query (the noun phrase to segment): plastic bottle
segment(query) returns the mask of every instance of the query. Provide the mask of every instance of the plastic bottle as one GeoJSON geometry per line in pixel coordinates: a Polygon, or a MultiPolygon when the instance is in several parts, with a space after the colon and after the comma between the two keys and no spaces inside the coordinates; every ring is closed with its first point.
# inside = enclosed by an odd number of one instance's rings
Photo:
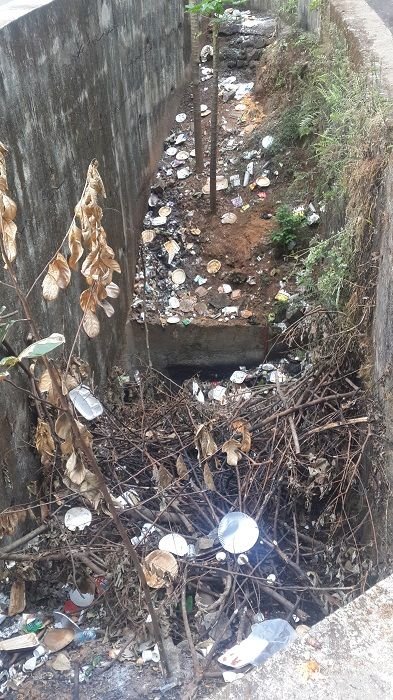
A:
{"type": "Polygon", "coordinates": [[[74,638],[74,642],[77,646],[81,646],[87,642],[91,641],[96,639],[97,633],[96,635],[96,630],[89,628],[89,629],[77,631],[74,638]]]}

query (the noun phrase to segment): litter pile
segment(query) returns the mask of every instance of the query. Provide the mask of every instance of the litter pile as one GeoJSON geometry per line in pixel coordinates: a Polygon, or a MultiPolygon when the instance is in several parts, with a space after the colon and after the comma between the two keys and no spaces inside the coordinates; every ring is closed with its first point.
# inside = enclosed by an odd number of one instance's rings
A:
{"type": "MultiPolygon", "coordinates": [[[[308,363],[293,359],[262,365],[255,370],[239,369],[220,384],[193,379],[178,387],[151,370],[132,381],[121,378],[129,401],[113,410],[106,406],[103,414],[91,424],[95,447],[116,503],[138,553],[162,628],[176,650],[191,644],[194,662],[204,673],[212,662],[231,681],[234,673],[260,663],[263,654],[289,640],[298,623],[309,625],[359,594],[371,567],[366,548],[358,544],[360,529],[370,515],[370,497],[361,476],[361,459],[371,434],[370,420],[364,413],[364,396],[351,376],[340,375],[333,364],[315,368],[308,363]]],[[[39,665],[53,662],[50,652],[60,652],[63,644],[85,642],[105,634],[113,643],[97,664],[103,667],[112,658],[141,664],[160,661],[147,611],[140,597],[138,580],[114,525],[102,503],[94,513],[82,494],[71,493],[55,481],[57,508],[48,526],[50,534],[43,534],[23,552],[1,552],[8,565],[7,578],[11,586],[10,617],[5,609],[1,629],[3,656],[2,688],[15,687],[39,665]],[[48,602],[61,629],[48,630],[48,602]],[[30,583],[40,577],[40,591],[30,583]],[[55,649],[50,648],[48,638],[55,640],[55,649]]]]}
{"type": "MultiPolygon", "coordinates": [[[[162,324],[195,323],[200,325],[237,319],[241,323],[254,323],[262,320],[264,310],[260,302],[260,286],[266,286],[265,274],[268,266],[257,249],[272,227],[272,203],[267,204],[269,187],[278,179],[279,173],[268,154],[274,140],[267,133],[257,148],[247,148],[247,139],[261,119],[261,108],[252,93],[254,84],[244,70],[249,61],[235,59],[227,61],[231,68],[241,68],[240,74],[220,77],[219,159],[217,183],[219,215],[215,221],[206,216],[209,205],[209,178],[205,175],[195,176],[192,109],[188,102],[176,117],[176,125],[167,140],[149,200],[149,208],[144,221],[131,318],[139,322],[158,322],[162,324]],[[245,247],[243,259],[240,251],[245,247]]],[[[261,47],[269,42],[275,28],[274,20],[256,18],[249,12],[232,11],[220,27],[226,43],[221,49],[222,59],[239,51],[261,54],[261,47]]],[[[202,100],[201,111],[205,134],[205,147],[209,142],[212,69],[207,64],[212,48],[207,44],[201,51],[202,100]]]]}

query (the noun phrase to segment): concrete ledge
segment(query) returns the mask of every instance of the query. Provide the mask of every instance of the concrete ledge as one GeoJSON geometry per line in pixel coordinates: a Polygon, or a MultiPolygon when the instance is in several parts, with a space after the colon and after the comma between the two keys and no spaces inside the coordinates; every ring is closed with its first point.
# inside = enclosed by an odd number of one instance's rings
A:
{"type": "Polygon", "coordinates": [[[54,0],[4,0],[0,0],[0,28],[8,24],[22,16],[53,1],[54,0]]]}
{"type": "Polygon", "coordinates": [[[370,63],[375,65],[380,73],[380,77],[383,89],[389,96],[393,98],[393,37],[390,31],[377,14],[364,0],[330,0],[330,18],[345,34],[350,50],[364,63],[370,63]]]}
{"type": "Polygon", "coordinates": [[[382,700],[393,697],[393,575],[375,586],[366,593],[313,627],[306,636],[298,639],[285,651],[278,653],[257,670],[240,680],[209,696],[209,700],[292,700],[382,700]],[[310,671],[310,660],[317,663],[312,665],[319,670],[310,671]]]}

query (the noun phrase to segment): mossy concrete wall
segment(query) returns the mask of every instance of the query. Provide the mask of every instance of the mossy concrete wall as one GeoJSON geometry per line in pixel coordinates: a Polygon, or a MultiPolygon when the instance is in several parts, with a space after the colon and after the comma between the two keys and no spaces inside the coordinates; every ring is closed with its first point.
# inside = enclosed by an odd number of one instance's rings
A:
{"type": "MultiPolygon", "coordinates": [[[[28,289],[53,255],[66,233],[85,181],[87,167],[93,158],[98,158],[107,193],[104,222],[110,244],[120,262],[124,274],[116,279],[121,288],[120,298],[115,302],[116,314],[110,321],[103,315],[101,337],[91,342],[82,333],[75,350],[90,363],[96,380],[100,381],[124,348],[125,336],[124,329],[132,288],[136,246],[135,231],[140,227],[152,178],[187,75],[190,51],[183,0],[28,0],[0,4],[0,138],[9,148],[8,170],[10,190],[18,205],[18,274],[24,291],[28,289]]],[[[36,475],[35,456],[30,450],[31,424],[28,407],[23,397],[2,384],[0,397],[0,511],[8,504],[26,499],[26,483],[36,475]]],[[[30,300],[43,334],[63,331],[70,349],[80,321],[79,295],[84,286],[80,275],[74,273],[71,288],[50,305],[42,300],[40,283],[32,290],[30,300]]],[[[9,340],[19,352],[26,343],[24,322],[11,332],[9,340]]],[[[10,311],[18,307],[10,288],[0,286],[0,305],[5,304],[10,311]]],[[[0,280],[7,280],[4,269],[0,280]]]]}

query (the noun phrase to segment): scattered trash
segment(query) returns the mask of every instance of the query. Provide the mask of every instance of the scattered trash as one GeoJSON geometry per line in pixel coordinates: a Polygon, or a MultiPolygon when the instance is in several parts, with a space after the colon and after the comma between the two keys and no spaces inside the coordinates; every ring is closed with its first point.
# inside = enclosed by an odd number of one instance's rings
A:
{"type": "Polygon", "coordinates": [[[295,636],[295,632],[287,621],[280,619],[268,620],[252,625],[252,633],[242,642],[229,649],[218,658],[218,662],[226,666],[236,669],[244,668],[248,664],[255,666],[259,666],[276,653],[284,649],[295,636]]]}
{"type": "Polygon", "coordinates": [[[91,392],[88,386],[81,384],[81,385],[71,390],[68,395],[76,410],[87,420],[93,420],[103,414],[103,405],[98,400],[91,392]]]}
{"type": "Polygon", "coordinates": [[[159,216],[165,218],[169,217],[172,211],[171,207],[165,206],[164,206],[160,208],[158,212],[159,216]]]}
{"type": "Polygon", "coordinates": [[[271,182],[269,178],[265,176],[261,176],[256,179],[256,184],[257,186],[262,188],[266,188],[270,186],[271,182]]]}
{"type": "Polygon", "coordinates": [[[220,522],[218,528],[218,537],[223,548],[227,551],[233,554],[243,553],[250,550],[254,546],[258,539],[259,535],[259,529],[256,521],[245,513],[237,512],[232,512],[224,516],[220,522]]]}
{"type": "Polygon", "coordinates": [[[229,180],[232,187],[236,187],[240,186],[241,182],[239,173],[234,175],[230,176],[229,180]]]}
{"type": "Polygon", "coordinates": [[[184,179],[185,179],[190,176],[191,172],[189,168],[187,167],[183,167],[185,168],[179,168],[177,171],[177,178],[181,180],[184,179]]]}
{"type": "Polygon", "coordinates": [[[166,150],[166,154],[171,157],[175,157],[177,155],[178,149],[177,149],[174,147],[170,147],[166,150]]]}
{"type": "Polygon", "coordinates": [[[78,646],[83,646],[87,642],[95,640],[97,636],[96,630],[92,629],[87,629],[81,630],[75,633],[74,639],[74,643],[78,646]]]}
{"type": "Polygon", "coordinates": [[[316,224],[320,221],[320,217],[317,213],[313,213],[308,216],[307,217],[307,222],[309,226],[312,226],[316,224]]]}
{"type": "Polygon", "coordinates": [[[68,510],[65,515],[64,520],[65,527],[70,531],[74,531],[78,530],[82,531],[91,524],[92,520],[92,515],[91,511],[84,507],[73,507],[68,510]]]}
{"type": "Polygon", "coordinates": [[[246,554],[241,554],[237,557],[237,561],[238,565],[244,565],[249,564],[249,560],[246,554]]]}
{"type": "Polygon", "coordinates": [[[148,244],[152,242],[155,238],[155,234],[156,235],[154,231],[150,229],[142,231],[142,240],[144,244],[148,244]]]}
{"type": "Polygon", "coordinates": [[[168,317],[167,317],[166,321],[170,324],[176,324],[180,322],[181,320],[179,316],[177,315],[173,315],[168,317]]]}
{"type": "Polygon", "coordinates": [[[161,216],[157,217],[154,217],[151,221],[151,225],[155,227],[163,226],[166,225],[167,221],[166,217],[162,217],[161,216]]]}
{"type": "Polygon", "coordinates": [[[27,634],[21,635],[0,641],[0,651],[18,651],[23,649],[27,649],[36,647],[40,644],[38,638],[35,633],[29,633],[27,634]]]}
{"type": "Polygon", "coordinates": [[[186,278],[186,275],[184,271],[180,269],[175,269],[171,274],[172,282],[176,285],[178,286],[184,283],[186,278]]]}
{"type": "Polygon", "coordinates": [[[187,542],[184,537],[176,533],[166,535],[160,540],[158,545],[159,549],[173,554],[182,557],[187,555],[188,551],[188,546],[187,542]]]}
{"type": "Polygon", "coordinates": [[[242,678],[246,674],[232,671],[223,671],[222,675],[225,682],[230,683],[242,678]]]}
{"type": "Polygon", "coordinates": [[[205,45],[201,50],[200,55],[200,59],[202,63],[206,63],[209,58],[212,58],[214,53],[212,45],[205,45]]]}
{"type": "Polygon", "coordinates": [[[227,213],[222,216],[221,221],[224,224],[232,224],[236,223],[237,219],[237,218],[236,214],[232,213],[227,213]]]}
{"type": "Polygon", "coordinates": [[[225,552],[217,552],[216,556],[216,560],[222,562],[226,560],[227,556],[225,552]]]}
{"type": "Polygon", "coordinates": [[[152,650],[147,649],[142,651],[142,659],[144,663],[149,662],[158,663],[160,660],[160,656],[159,651],[157,646],[156,644],[152,650]]]}
{"type": "Polygon", "coordinates": [[[55,658],[50,661],[50,666],[55,670],[61,672],[68,672],[71,668],[71,663],[68,657],[64,653],[59,653],[55,658]]]}
{"type": "Polygon", "coordinates": [[[171,297],[169,300],[168,304],[170,308],[174,309],[179,308],[180,302],[178,298],[176,297],[171,297]]]}
{"type": "Polygon", "coordinates": [[[273,145],[274,141],[274,137],[270,135],[268,135],[262,139],[262,147],[266,150],[267,150],[273,145]]]}
{"type": "Polygon", "coordinates": [[[61,650],[67,646],[74,640],[75,632],[74,630],[67,628],[62,628],[58,629],[54,628],[48,630],[45,634],[42,640],[43,645],[49,653],[57,652],[61,650]]]}
{"type": "Polygon", "coordinates": [[[165,242],[164,247],[168,254],[168,264],[171,264],[175,256],[179,253],[180,249],[180,247],[175,240],[171,239],[169,239],[169,240],[165,242]]]}
{"type": "Polygon", "coordinates": [[[183,161],[187,160],[190,156],[190,154],[186,151],[179,151],[176,157],[178,161],[183,161]]]}
{"type": "Polygon", "coordinates": [[[237,384],[242,384],[246,378],[247,376],[247,372],[239,370],[234,371],[230,377],[230,381],[237,384]]]}
{"type": "Polygon", "coordinates": [[[281,290],[274,296],[275,300],[280,302],[285,303],[289,300],[291,295],[287,292],[285,290],[281,290]]]}
{"type": "Polygon", "coordinates": [[[82,608],[89,607],[94,601],[95,597],[93,593],[82,593],[76,588],[70,592],[70,600],[77,606],[82,608]]]}
{"type": "Polygon", "coordinates": [[[171,553],[162,551],[158,549],[159,550],[154,550],[146,556],[144,563],[143,568],[147,583],[150,588],[163,588],[166,584],[166,580],[174,579],[178,573],[178,565],[175,558],[171,553]]]}
{"type": "Polygon", "coordinates": [[[176,122],[178,123],[182,123],[187,119],[187,115],[185,113],[181,113],[177,115],[176,116],[176,122]]]}
{"type": "MultiPolygon", "coordinates": [[[[228,180],[226,177],[222,176],[217,176],[216,181],[216,191],[220,191],[224,190],[228,188],[228,180]]],[[[203,194],[208,195],[210,194],[210,178],[207,178],[206,184],[202,187],[202,190],[203,194]]]]}
{"type": "Polygon", "coordinates": [[[208,273],[211,274],[216,274],[221,268],[221,262],[215,259],[214,259],[210,261],[209,261],[206,267],[208,273]]]}
{"type": "Polygon", "coordinates": [[[224,401],[227,390],[225,386],[216,385],[214,388],[209,391],[209,398],[210,398],[222,404],[224,401]]]}
{"type": "Polygon", "coordinates": [[[243,204],[243,200],[241,196],[239,195],[231,200],[232,204],[237,208],[240,208],[243,204]]]}

